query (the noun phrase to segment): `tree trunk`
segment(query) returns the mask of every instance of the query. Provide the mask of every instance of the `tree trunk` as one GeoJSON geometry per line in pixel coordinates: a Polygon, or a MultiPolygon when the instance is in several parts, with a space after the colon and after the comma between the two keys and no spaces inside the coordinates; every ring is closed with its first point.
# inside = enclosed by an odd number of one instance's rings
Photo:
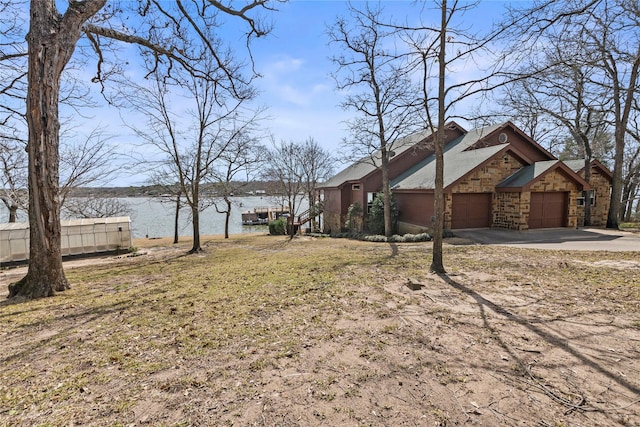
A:
{"type": "Polygon", "coordinates": [[[14,205],[11,205],[9,208],[9,223],[15,223],[17,219],[17,213],[18,207],[14,205]]]}
{"type": "Polygon", "coordinates": [[[179,242],[179,214],[181,201],[180,194],[180,192],[176,197],[175,217],[174,218],[174,238],[173,243],[176,244],[179,242]]]}
{"type": "Polygon", "coordinates": [[[193,244],[191,249],[188,253],[196,253],[202,251],[200,242],[199,219],[199,213],[198,204],[194,204],[192,207],[192,215],[193,237],[193,244]]]}
{"type": "MultiPolygon", "coordinates": [[[[587,190],[583,190],[584,202],[584,217],[583,226],[587,227],[591,225],[591,196],[590,198],[591,191],[587,190]]],[[[590,184],[591,176],[591,159],[592,155],[590,147],[585,144],[585,181],[590,184]]]]}
{"type": "Polygon", "coordinates": [[[613,179],[611,191],[611,198],[606,227],[615,229],[619,228],[620,213],[622,192],[625,138],[630,115],[637,91],[637,86],[640,73],[640,43],[639,43],[629,74],[628,87],[623,90],[617,75],[613,76],[613,90],[615,114],[616,119],[615,124],[615,134],[614,132],[615,145],[613,179]],[[624,104],[621,103],[624,97],[624,104]]]}
{"type": "Polygon", "coordinates": [[[384,231],[385,235],[387,238],[392,236],[392,220],[391,199],[389,177],[389,156],[385,145],[381,151],[382,159],[382,185],[383,189],[384,231]]]}
{"type": "Polygon", "coordinates": [[[627,203],[625,203],[625,212],[623,217],[622,217],[625,222],[630,222],[632,219],[633,208],[635,197],[637,190],[638,184],[633,184],[630,189],[627,203]]]}
{"type": "Polygon", "coordinates": [[[229,227],[231,212],[231,201],[227,198],[225,196],[225,200],[227,208],[225,214],[225,222],[224,235],[225,239],[229,239],[229,227]]]}
{"type": "Polygon", "coordinates": [[[29,268],[26,276],[18,282],[9,286],[9,298],[17,296],[28,298],[37,298],[51,296],[56,292],[68,289],[69,285],[63,270],[61,254],[61,236],[59,190],[59,132],[58,109],[60,76],[73,51],[79,32],[75,27],[76,35],[66,33],[69,29],[63,27],[53,1],[32,1],[30,8],[30,28],[27,36],[28,46],[28,86],[26,116],[28,127],[28,172],[30,245],[29,268]]]}
{"type": "Polygon", "coordinates": [[[610,204],[607,220],[606,228],[617,229],[619,228],[619,218],[621,205],[622,189],[622,169],[624,158],[624,145],[625,130],[619,123],[616,125],[615,136],[615,144],[614,165],[610,204]]]}
{"type": "Polygon", "coordinates": [[[446,273],[443,262],[444,207],[444,162],[443,158],[445,134],[445,80],[446,66],[445,59],[447,16],[447,1],[443,0],[441,6],[441,22],[439,50],[438,56],[439,68],[438,111],[438,126],[436,131],[435,152],[436,169],[434,201],[435,219],[433,241],[433,255],[430,270],[432,273],[442,274],[446,273]]]}

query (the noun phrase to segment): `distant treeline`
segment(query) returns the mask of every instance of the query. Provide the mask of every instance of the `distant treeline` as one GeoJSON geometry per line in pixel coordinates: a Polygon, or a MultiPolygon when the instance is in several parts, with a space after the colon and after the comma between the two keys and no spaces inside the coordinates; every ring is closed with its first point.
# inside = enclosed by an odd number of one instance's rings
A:
{"type": "MultiPolygon", "coordinates": [[[[172,195],[177,194],[179,186],[177,184],[173,186],[157,185],[118,187],[85,187],[72,189],[71,197],[155,197],[163,195],[172,195]]],[[[233,196],[249,196],[251,195],[266,196],[278,194],[276,182],[260,181],[252,181],[244,184],[241,191],[237,192],[233,196]]],[[[214,184],[205,184],[202,189],[202,195],[206,196],[210,195],[213,196],[224,193],[214,184]]]]}

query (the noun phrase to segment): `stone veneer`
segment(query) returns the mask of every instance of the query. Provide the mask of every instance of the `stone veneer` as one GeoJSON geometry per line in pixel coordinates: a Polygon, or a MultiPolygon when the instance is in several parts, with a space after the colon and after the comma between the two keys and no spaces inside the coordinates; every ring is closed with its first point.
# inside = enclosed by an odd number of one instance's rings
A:
{"type": "Polygon", "coordinates": [[[527,193],[524,203],[521,196],[525,193],[515,192],[499,192],[495,194],[495,202],[493,208],[493,227],[512,229],[515,230],[522,230],[528,227],[525,216],[522,213],[525,207],[529,212],[530,193],[527,193]]]}
{"type": "Polygon", "coordinates": [[[504,155],[494,159],[475,171],[470,175],[459,181],[449,192],[445,194],[445,228],[451,228],[452,197],[452,193],[493,193],[492,202],[493,222],[495,227],[504,227],[496,224],[496,213],[499,209],[499,201],[500,193],[495,193],[495,187],[502,181],[524,166],[519,160],[506,153],[506,160],[504,155]]]}
{"type": "MultiPolygon", "coordinates": [[[[592,168],[590,182],[590,184],[595,191],[595,204],[591,206],[591,226],[606,226],[610,201],[610,183],[608,178],[600,173],[599,171],[592,168]]],[[[584,206],[577,206],[577,222],[580,227],[584,224],[584,206]]],[[[584,171],[580,171],[580,176],[584,178],[584,171]]]]}
{"type": "Polygon", "coordinates": [[[523,192],[521,197],[523,210],[522,212],[526,219],[527,227],[522,229],[528,229],[528,220],[530,208],[530,192],[568,192],[568,209],[565,213],[567,218],[566,227],[573,228],[577,228],[577,198],[581,188],[563,173],[557,169],[554,171],[546,174],[543,178],[531,185],[528,192],[523,192]],[[527,199],[525,205],[525,199],[527,199]]]}
{"type": "Polygon", "coordinates": [[[506,159],[502,158],[496,158],[456,184],[449,193],[445,194],[445,228],[451,228],[452,193],[493,193],[492,204],[493,227],[505,228],[517,230],[527,230],[529,217],[531,192],[569,192],[567,219],[566,227],[576,228],[578,223],[577,208],[577,198],[580,192],[578,186],[569,178],[557,170],[547,174],[541,179],[533,184],[527,191],[519,192],[495,192],[495,186],[524,166],[521,162],[508,154],[506,159]]]}

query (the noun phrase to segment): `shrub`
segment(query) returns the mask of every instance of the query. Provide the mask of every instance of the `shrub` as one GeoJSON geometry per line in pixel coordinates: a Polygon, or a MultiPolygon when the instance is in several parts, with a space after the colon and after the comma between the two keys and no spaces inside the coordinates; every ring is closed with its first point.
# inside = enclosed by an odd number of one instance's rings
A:
{"type": "Polygon", "coordinates": [[[427,233],[421,233],[416,235],[412,234],[398,235],[394,235],[388,238],[382,235],[375,235],[377,234],[363,236],[362,239],[363,240],[371,242],[387,242],[394,243],[417,242],[423,242],[432,240],[431,236],[427,233]]]}
{"type": "Polygon", "coordinates": [[[345,224],[345,228],[349,231],[353,233],[360,231],[361,225],[361,218],[363,210],[359,203],[355,202],[349,206],[347,214],[347,219],[345,224]]]}
{"type": "Polygon", "coordinates": [[[280,218],[273,221],[272,221],[268,224],[269,228],[269,234],[272,235],[285,235],[286,233],[287,224],[286,219],[282,218],[280,218]]]}
{"type": "MultiPolygon", "coordinates": [[[[371,233],[385,235],[384,202],[384,197],[383,193],[377,193],[373,201],[369,212],[367,225],[368,229],[371,233]]],[[[392,229],[395,229],[398,212],[396,203],[391,194],[392,229]]]]}

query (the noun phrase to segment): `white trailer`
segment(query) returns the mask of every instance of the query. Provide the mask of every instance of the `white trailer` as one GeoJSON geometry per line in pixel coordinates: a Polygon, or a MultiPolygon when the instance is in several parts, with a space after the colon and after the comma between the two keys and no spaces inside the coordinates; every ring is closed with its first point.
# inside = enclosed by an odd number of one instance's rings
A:
{"type": "MultiPolygon", "coordinates": [[[[132,234],[130,217],[111,217],[109,218],[97,218],[66,220],[61,221],[61,248],[62,256],[81,255],[86,255],[119,250],[128,250],[132,245],[132,234]]],[[[29,223],[1,223],[0,228],[0,263],[23,261],[29,259],[29,223]]]]}

